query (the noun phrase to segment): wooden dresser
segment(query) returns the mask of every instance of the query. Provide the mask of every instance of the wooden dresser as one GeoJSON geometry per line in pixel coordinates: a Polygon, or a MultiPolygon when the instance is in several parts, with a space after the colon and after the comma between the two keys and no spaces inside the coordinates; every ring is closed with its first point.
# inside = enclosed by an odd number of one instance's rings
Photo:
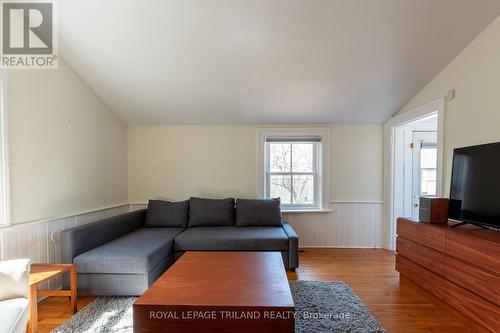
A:
{"type": "Polygon", "coordinates": [[[473,227],[464,226],[451,229],[449,225],[429,224],[403,218],[399,218],[397,222],[397,247],[396,268],[398,272],[438,298],[493,332],[500,332],[500,232],[473,227]]]}

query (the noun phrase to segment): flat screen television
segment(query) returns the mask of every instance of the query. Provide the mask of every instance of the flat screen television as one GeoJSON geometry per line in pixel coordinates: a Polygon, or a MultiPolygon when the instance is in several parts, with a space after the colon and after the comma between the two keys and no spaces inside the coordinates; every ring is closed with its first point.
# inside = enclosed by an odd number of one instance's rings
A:
{"type": "Polygon", "coordinates": [[[500,142],[475,146],[459,148],[454,149],[450,195],[449,218],[463,222],[462,224],[468,223],[481,226],[500,228],[500,142]]]}

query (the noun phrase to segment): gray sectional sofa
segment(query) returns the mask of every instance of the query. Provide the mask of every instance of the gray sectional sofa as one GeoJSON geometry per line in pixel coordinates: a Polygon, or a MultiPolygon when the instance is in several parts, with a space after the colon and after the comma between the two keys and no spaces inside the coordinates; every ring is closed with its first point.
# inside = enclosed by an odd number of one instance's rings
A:
{"type": "Polygon", "coordinates": [[[298,267],[298,236],[289,223],[282,222],[279,200],[250,200],[238,199],[235,204],[234,199],[215,199],[192,198],[182,202],[171,202],[150,200],[147,210],[143,209],[62,231],[61,238],[63,263],[77,263],[78,295],[140,295],[178,258],[186,251],[274,251],[281,252],[285,268],[293,270],[298,267]]]}

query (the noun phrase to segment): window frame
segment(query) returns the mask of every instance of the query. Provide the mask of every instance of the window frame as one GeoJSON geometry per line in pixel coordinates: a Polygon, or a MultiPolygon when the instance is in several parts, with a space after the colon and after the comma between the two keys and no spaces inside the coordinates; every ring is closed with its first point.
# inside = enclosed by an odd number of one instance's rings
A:
{"type": "Polygon", "coordinates": [[[10,196],[9,158],[8,141],[8,129],[7,106],[7,72],[0,68],[0,227],[5,226],[9,226],[11,223],[10,196]]]}
{"type": "MultiPolygon", "coordinates": [[[[319,180],[321,172],[320,158],[322,147],[322,142],[308,142],[304,139],[304,143],[309,143],[313,144],[313,172],[294,172],[292,168],[293,166],[293,148],[290,152],[290,172],[274,172],[270,171],[270,156],[269,145],[273,142],[265,142],[265,155],[264,159],[265,167],[264,178],[265,185],[264,194],[264,198],[271,198],[271,175],[277,175],[290,176],[291,185],[293,189],[293,178],[295,174],[296,176],[303,175],[312,175],[314,178],[313,186],[314,192],[314,199],[312,204],[283,204],[281,205],[284,210],[312,210],[321,208],[321,194],[320,196],[321,186],[319,180]]],[[[299,141],[294,142],[292,141],[285,141],[283,142],[292,145],[295,143],[302,143],[299,141]]],[[[291,194],[291,200],[293,203],[293,197],[291,194]]],[[[293,137],[295,138],[299,139],[299,137],[293,137]]]]}
{"type": "MultiPolygon", "coordinates": [[[[319,137],[322,144],[316,144],[314,149],[315,171],[315,185],[314,204],[286,205],[282,205],[282,210],[291,212],[310,211],[321,211],[327,209],[330,196],[330,170],[331,156],[330,151],[331,131],[330,127],[293,127],[289,128],[281,127],[261,127],[257,129],[257,189],[258,197],[264,199],[269,197],[269,180],[270,176],[269,167],[269,159],[268,144],[265,138],[286,138],[299,139],[307,137],[319,137]]],[[[303,172],[298,172],[294,174],[300,174],[303,172]]],[[[302,174],[310,174],[306,172],[302,174]]]]}

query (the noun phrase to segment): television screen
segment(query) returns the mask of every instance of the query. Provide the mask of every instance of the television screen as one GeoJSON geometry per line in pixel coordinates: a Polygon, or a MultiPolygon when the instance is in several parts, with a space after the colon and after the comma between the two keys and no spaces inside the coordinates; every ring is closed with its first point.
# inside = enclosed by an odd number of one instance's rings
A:
{"type": "Polygon", "coordinates": [[[454,152],[450,196],[449,218],[478,225],[490,226],[500,228],[500,143],[495,143],[454,149],[454,152]]]}

